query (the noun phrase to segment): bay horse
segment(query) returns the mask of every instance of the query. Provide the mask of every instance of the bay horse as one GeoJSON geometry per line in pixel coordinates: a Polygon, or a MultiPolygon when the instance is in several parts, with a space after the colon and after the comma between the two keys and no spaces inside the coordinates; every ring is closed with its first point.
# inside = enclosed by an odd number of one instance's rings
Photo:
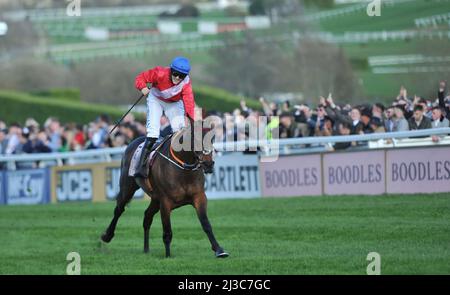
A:
{"type": "Polygon", "coordinates": [[[131,177],[128,172],[133,155],[138,146],[144,141],[144,137],[135,139],[126,149],[121,162],[120,189],[117,196],[113,219],[107,229],[100,237],[103,242],[108,243],[112,240],[118,220],[125,209],[126,204],[130,202],[135,192],[140,188],[151,197],[151,201],[145,212],[143,221],[144,235],[144,253],[149,253],[149,234],[154,215],[160,210],[163,231],[163,240],[165,247],[165,256],[170,257],[170,246],[172,238],[171,222],[170,217],[172,210],[185,205],[192,205],[195,209],[200,223],[210,242],[216,257],[221,258],[229,256],[223,249],[216,240],[207,216],[207,199],[204,187],[205,177],[204,173],[212,173],[214,162],[212,158],[213,147],[212,138],[208,139],[212,132],[212,128],[202,128],[200,132],[194,132],[194,125],[199,122],[203,125],[203,121],[195,121],[190,120],[188,125],[172,135],[170,140],[164,140],[159,148],[157,147],[148,179],[131,177]],[[191,139],[190,148],[174,150],[174,144],[185,144],[187,138],[191,139]]]}

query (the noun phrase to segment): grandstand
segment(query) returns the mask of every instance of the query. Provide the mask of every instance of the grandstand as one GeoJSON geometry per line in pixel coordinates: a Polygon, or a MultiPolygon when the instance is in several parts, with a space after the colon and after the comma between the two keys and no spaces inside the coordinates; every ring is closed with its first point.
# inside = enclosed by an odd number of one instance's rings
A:
{"type": "MultiPolygon", "coordinates": [[[[279,42],[289,46],[294,46],[305,37],[318,39],[337,44],[342,47],[354,66],[357,74],[364,84],[366,95],[370,97],[386,97],[396,89],[401,80],[414,80],[421,79],[420,73],[430,72],[435,63],[429,61],[433,59],[433,54],[425,58],[421,68],[387,68],[373,67],[360,68],[376,55],[411,55],[431,41],[441,43],[439,47],[448,46],[450,35],[446,11],[450,10],[450,1],[430,1],[408,0],[406,1],[383,1],[382,16],[367,20],[365,3],[351,3],[337,4],[335,8],[320,11],[306,10],[303,16],[273,20],[270,27],[257,29],[254,33],[260,42],[270,43],[279,42]],[[312,33],[304,34],[296,29],[296,24],[300,21],[318,29],[312,33]],[[403,74],[408,72],[412,74],[406,79],[403,74]]],[[[38,55],[63,63],[83,62],[103,57],[137,58],[176,49],[206,55],[210,49],[224,46],[220,27],[232,31],[237,45],[246,38],[244,31],[248,26],[245,17],[230,17],[217,7],[209,3],[203,3],[198,6],[202,15],[195,19],[183,18],[165,19],[177,34],[161,34],[161,21],[157,15],[163,11],[174,11],[178,6],[132,7],[110,8],[102,10],[87,7],[80,18],[62,18],[63,10],[33,11],[29,11],[30,19],[51,41],[49,45],[37,51],[38,55]],[[202,34],[199,30],[205,22],[218,33],[202,34]],[[87,34],[89,30],[103,31],[103,42],[87,34]]],[[[444,62],[440,62],[439,72],[446,72],[448,68],[444,62]]],[[[200,58],[199,63],[205,62],[200,58]]]]}

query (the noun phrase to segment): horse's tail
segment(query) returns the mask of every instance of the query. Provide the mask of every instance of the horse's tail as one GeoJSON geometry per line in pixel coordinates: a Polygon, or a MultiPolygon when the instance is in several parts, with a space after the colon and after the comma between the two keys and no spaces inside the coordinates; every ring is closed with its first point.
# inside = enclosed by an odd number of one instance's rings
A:
{"type": "Polygon", "coordinates": [[[117,204],[124,206],[130,202],[135,193],[139,188],[134,178],[128,175],[129,169],[131,163],[131,159],[136,149],[139,145],[141,143],[145,140],[145,137],[141,137],[136,139],[131,143],[127,147],[121,161],[120,187],[119,191],[116,197],[117,204]]]}

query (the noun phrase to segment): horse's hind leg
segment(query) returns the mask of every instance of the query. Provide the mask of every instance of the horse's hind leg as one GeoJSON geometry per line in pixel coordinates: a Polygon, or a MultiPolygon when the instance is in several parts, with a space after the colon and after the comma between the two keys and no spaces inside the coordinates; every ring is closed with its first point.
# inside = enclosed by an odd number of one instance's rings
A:
{"type": "Polygon", "coordinates": [[[149,233],[150,229],[153,219],[154,215],[160,210],[160,202],[153,199],[152,199],[150,204],[146,210],[144,216],[143,224],[144,230],[144,252],[147,253],[149,252],[149,233]]]}
{"type": "Polygon", "coordinates": [[[103,235],[101,236],[101,240],[108,243],[112,240],[118,220],[125,209],[126,204],[129,203],[137,189],[139,188],[132,177],[125,176],[121,177],[120,186],[120,190],[117,196],[116,205],[114,212],[114,216],[110,224],[103,235]]]}
{"type": "Polygon", "coordinates": [[[203,193],[195,197],[193,204],[194,208],[196,209],[197,215],[204,231],[207,235],[212,247],[212,249],[215,253],[216,257],[220,258],[224,258],[230,255],[224,251],[220,246],[216,240],[212,230],[212,227],[208,219],[207,214],[207,202],[206,195],[203,193]]]}

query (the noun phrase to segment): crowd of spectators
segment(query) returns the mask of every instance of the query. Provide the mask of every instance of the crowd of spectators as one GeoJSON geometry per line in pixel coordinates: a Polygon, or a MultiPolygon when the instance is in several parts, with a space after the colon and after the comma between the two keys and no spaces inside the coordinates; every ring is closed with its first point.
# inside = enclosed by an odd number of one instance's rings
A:
{"type": "Polygon", "coordinates": [[[113,126],[113,123],[108,115],[101,115],[94,121],[84,125],[72,123],[62,124],[59,119],[55,117],[51,117],[46,120],[42,127],[37,121],[32,118],[28,118],[23,126],[18,123],[13,123],[8,126],[2,121],[0,121],[0,154],[42,153],[75,151],[111,147],[118,147],[126,145],[136,138],[145,134],[145,126],[140,122],[136,120],[132,114],[128,114],[112,137],[109,133],[113,126]]]}
{"type": "MultiPolygon", "coordinates": [[[[305,104],[291,106],[289,100],[279,104],[266,102],[263,98],[260,98],[266,116],[278,116],[279,121],[271,123],[272,128],[278,128],[280,138],[319,136],[357,135],[386,132],[417,130],[436,128],[449,127],[450,113],[450,95],[447,91],[446,83],[442,81],[439,85],[436,97],[428,99],[416,95],[412,97],[408,96],[407,89],[402,86],[397,96],[389,106],[381,103],[353,105],[336,103],[330,93],[327,97],[320,97],[316,107],[305,104]]],[[[357,142],[336,143],[333,149],[343,149],[360,144],[357,142]]],[[[244,103],[241,107],[243,116],[252,116],[253,111],[247,108],[244,103]]],[[[431,137],[432,141],[439,142],[445,134],[431,137]]]]}
{"type": "MultiPolygon", "coordinates": [[[[249,127],[239,123],[246,122],[258,122],[258,118],[263,115],[269,118],[266,135],[269,139],[273,136],[272,130],[277,129],[277,137],[284,138],[362,134],[426,129],[431,128],[449,127],[450,111],[450,96],[447,92],[445,82],[440,82],[437,98],[427,99],[419,96],[409,97],[406,88],[402,86],[398,95],[390,105],[385,105],[381,103],[354,105],[336,103],[330,93],[327,98],[320,97],[316,107],[305,104],[291,106],[290,102],[286,101],[280,104],[267,102],[264,98],[260,98],[263,111],[253,110],[247,107],[243,100],[241,106],[230,113],[210,112],[203,115],[216,115],[223,119],[223,127],[216,131],[216,140],[243,140],[249,137],[249,127]]],[[[58,118],[52,117],[48,118],[42,126],[32,118],[27,119],[24,125],[13,123],[8,126],[0,119],[0,155],[6,155],[26,153],[41,153],[75,151],[100,148],[125,146],[138,137],[146,135],[145,121],[136,120],[133,115],[129,113],[111,135],[110,132],[115,125],[107,115],[100,115],[96,120],[85,125],[70,123],[62,125],[58,118]]],[[[164,115],[161,119],[161,137],[171,133],[170,123],[164,115]]],[[[358,143],[336,143],[333,149],[343,149],[358,143]]],[[[439,141],[442,136],[433,136],[432,141],[439,141]]]]}

